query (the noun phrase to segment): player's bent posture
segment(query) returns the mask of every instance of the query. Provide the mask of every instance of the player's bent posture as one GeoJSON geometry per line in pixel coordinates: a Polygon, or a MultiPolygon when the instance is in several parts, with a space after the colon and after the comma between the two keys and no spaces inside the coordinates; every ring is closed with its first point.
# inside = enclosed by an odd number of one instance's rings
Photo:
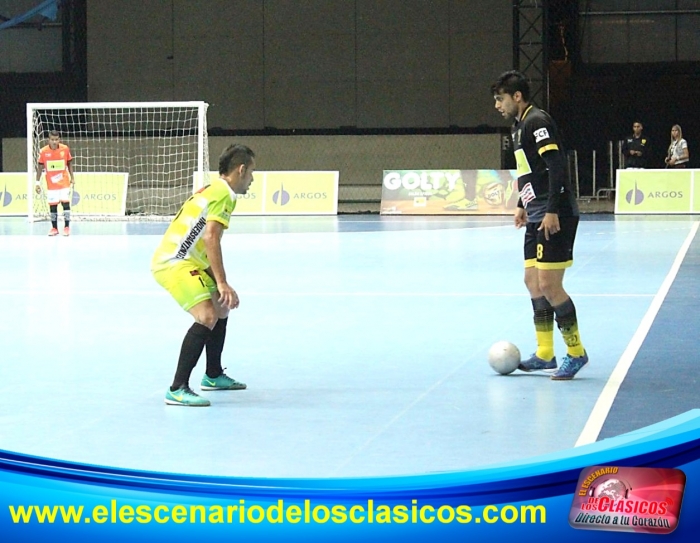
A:
{"type": "Polygon", "coordinates": [[[228,228],[231,214],[236,204],[236,194],[245,194],[253,180],[255,165],[254,152],[246,146],[233,144],[225,149],[219,159],[219,178],[189,198],[183,205],[168,228],[152,258],[151,269],[156,281],[168,291],[184,310],[190,313],[195,321],[184,337],[172,386],[166,392],[165,403],[171,405],[196,406],[209,406],[211,402],[192,391],[189,385],[190,376],[206,346],[206,372],[201,381],[200,389],[208,391],[245,389],[246,385],[231,378],[222,371],[221,358],[225,340],[228,313],[239,306],[239,296],[228,283],[223,263],[221,240],[224,230],[228,228]]]}
{"type": "Polygon", "coordinates": [[[53,236],[58,235],[58,204],[61,203],[64,216],[64,226],[63,235],[67,237],[70,233],[70,211],[71,187],[75,185],[72,163],[73,158],[69,147],[61,142],[59,132],[53,129],[49,134],[49,144],[41,149],[38,160],[35,187],[36,194],[41,194],[41,187],[40,183],[42,172],[46,172],[47,197],[50,210],[50,216],[52,227],[48,235],[53,236]]]}
{"type": "Polygon", "coordinates": [[[513,119],[512,136],[517,167],[519,198],[514,217],[515,228],[525,227],[524,251],[525,265],[525,283],[531,297],[537,341],[537,350],[529,359],[521,362],[519,369],[528,372],[540,370],[551,372],[551,380],[570,380],[589,360],[580,338],[575,306],[563,286],[564,272],[573,262],[573,247],[579,219],[579,212],[568,174],[566,161],[555,123],[548,113],[530,104],[530,87],[522,73],[511,71],[502,74],[491,88],[495,101],[495,108],[507,119],[513,119]],[[567,354],[564,358],[559,368],[554,354],[553,325],[555,317],[567,348],[567,354]]]}

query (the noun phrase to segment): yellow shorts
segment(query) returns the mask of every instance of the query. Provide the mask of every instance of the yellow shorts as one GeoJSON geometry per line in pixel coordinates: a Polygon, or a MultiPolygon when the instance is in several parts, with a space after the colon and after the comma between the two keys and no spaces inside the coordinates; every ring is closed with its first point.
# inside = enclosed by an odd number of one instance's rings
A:
{"type": "Polygon", "coordinates": [[[186,312],[193,307],[201,302],[212,298],[212,293],[218,291],[215,282],[205,271],[187,262],[182,262],[169,267],[158,270],[152,272],[155,279],[160,285],[168,291],[175,300],[186,312]]]}

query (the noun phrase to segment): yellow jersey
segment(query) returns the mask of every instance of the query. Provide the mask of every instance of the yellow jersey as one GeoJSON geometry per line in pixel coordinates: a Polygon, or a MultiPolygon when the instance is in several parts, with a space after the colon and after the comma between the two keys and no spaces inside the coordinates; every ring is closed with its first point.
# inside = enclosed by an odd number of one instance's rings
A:
{"type": "Polygon", "coordinates": [[[187,261],[202,269],[210,268],[203,237],[207,221],[216,221],[222,224],[224,229],[228,228],[231,214],[235,208],[236,202],[236,194],[224,180],[218,179],[191,196],[182,206],[166,231],[152,258],[151,269],[155,271],[166,268],[175,263],[187,261]]]}

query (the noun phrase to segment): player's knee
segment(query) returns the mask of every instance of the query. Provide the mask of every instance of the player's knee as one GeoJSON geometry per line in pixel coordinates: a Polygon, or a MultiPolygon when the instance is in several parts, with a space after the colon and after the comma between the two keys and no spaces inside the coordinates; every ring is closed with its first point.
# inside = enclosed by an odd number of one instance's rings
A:
{"type": "Polygon", "coordinates": [[[68,202],[63,202],[61,203],[63,211],[69,211],[70,209],[70,203],[68,202]]]}
{"type": "Polygon", "coordinates": [[[209,300],[208,303],[200,303],[189,311],[194,318],[196,322],[212,330],[219,318],[215,309],[212,303],[209,300]]]}
{"type": "Polygon", "coordinates": [[[539,287],[542,293],[547,299],[551,303],[552,300],[556,300],[560,298],[563,291],[563,287],[559,281],[552,281],[545,279],[540,278],[539,283],[539,287]]]}
{"type": "Polygon", "coordinates": [[[229,309],[224,307],[220,307],[217,313],[218,319],[224,319],[228,317],[229,313],[229,309]]]}
{"type": "Polygon", "coordinates": [[[526,288],[531,292],[535,292],[539,291],[539,282],[538,277],[536,273],[528,273],[526,270],[524,281],[526,288]]]}
{"type": "Polygon", "coordinates": [[[201,315],[199,323],[203,325],[210,329],[210,330],[214,328],[219,318],[215,311],[211,310],[213,311],[208,311],[201,315]]]}

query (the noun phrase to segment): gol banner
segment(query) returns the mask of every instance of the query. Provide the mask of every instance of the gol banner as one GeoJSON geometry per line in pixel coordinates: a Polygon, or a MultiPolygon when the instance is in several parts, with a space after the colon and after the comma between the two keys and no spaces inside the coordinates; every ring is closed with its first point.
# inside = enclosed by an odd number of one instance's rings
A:
{"type": "Polygon", "coordinates": [[[518,202],[517,180],[515,170],[384,170],[381,209],[381,214],[450,215],[454,214],[495,215],[511,215],[518,202]]]}

